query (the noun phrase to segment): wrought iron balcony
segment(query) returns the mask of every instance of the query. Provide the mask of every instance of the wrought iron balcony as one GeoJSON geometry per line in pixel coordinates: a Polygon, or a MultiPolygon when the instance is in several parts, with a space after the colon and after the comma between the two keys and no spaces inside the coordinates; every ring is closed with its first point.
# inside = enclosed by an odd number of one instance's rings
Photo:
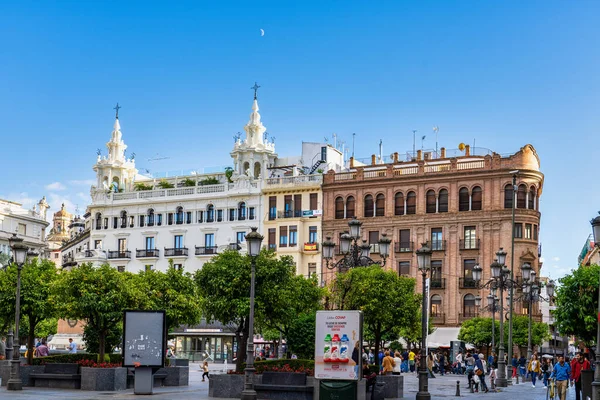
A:
{"type": "Polygon", "coordinates": [[[445,314],[443,313],[431,313],[430,316],[431,323],[437,325],[441,325],[445,324],[445,314]]]}
{"type": "Polygon", "coordinates": [[[108,251],[108,259],[130,259],[131,257],[131,251],[108,251]]]}
{"type": "Polygon", "coordinates": [[[201,247],[197,246],[195,248],[195,255],[208,255],[217,254],[217,252],[218,246],[205,246],[201,247]]]}
{"type": "Polygon", "coordinates": [[[429,242],[430,248],[431,246],[432,251],[445,251],[446,249],[446,240],[433,240],[429,242]]]}
{"type": "Polygon", "coordinates": [[[306,252],[315,252],[319,250],[319,243],[315,243],[305,242],[304,245],[303,250],[306,252]]]}
{"type": "Polygon", "coordinates": [[[478,317],[478,313],[474,311],[468,311],[464,313],[459,313],[459,321],[462,322],[473,318],[478,317]]]}
{"type": "Polygon", "coordinates": [[[85,250],[85,257],[88,258],[95,257],[95,253],[94,250],[85,250]]]}
{"type": "Polygon", "coordinates": [[[188,248],[182,247],[184,248],[165,248],[165,257],[171,257],[176,256],[174,257],[188,256],[188,248]]]}
{"type": "Polygon", "coordinates": [[[401,242],[395,242],[395,252],[398,253],[412,253],[414,248],[413,242],[411,241],[404,242],[400,241],[401,242]]]}
{"type": "Polygon", "coordinates": [[[136,258],[158,258],[159,256],[159,250],[157,249],[145,249],[139,250],[141,249],[136,249],[136,258]]]}
{"type": "Polygon", "coordinates": [[[480,248],[480,239],[460,239],[459,244],[460,251],[461,250],[479,250],[480,248]]]}
{"type": "Polygon", "coordinates": [[[461,277],[460,279],[459,277],[459,288],[464,289],[474,289],[478,287],[477,281],[476,281],[472,278],[461,277]]]}
{"type": "Polygon", "coordinates": [[[279,211],[278,214],[278,218],[289,218],[302,217],[302,211],[300,210],[287,210],[283,211],[279,211]]]}
{"type": "Polygon", "coordinates": [[[446,287],[445,283],[446,279],[444,278],[432,278],[430,281],[430,289],[445,289],[446,287]]]}

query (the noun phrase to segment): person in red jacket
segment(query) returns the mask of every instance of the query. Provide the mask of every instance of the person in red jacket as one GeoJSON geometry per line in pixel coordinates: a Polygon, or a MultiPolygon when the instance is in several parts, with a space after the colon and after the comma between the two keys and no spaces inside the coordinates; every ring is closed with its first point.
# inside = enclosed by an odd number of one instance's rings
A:
{"type": "Polygon", "coordinates": [[[576,400],[581,400],[581,393],[582,389],[581,384],[581,371],[591,369],[590,363],[585,357],[584,353],[581,352],[576,354],[575,358],[571,361],[571,386],[575,385],[576,400]]]}

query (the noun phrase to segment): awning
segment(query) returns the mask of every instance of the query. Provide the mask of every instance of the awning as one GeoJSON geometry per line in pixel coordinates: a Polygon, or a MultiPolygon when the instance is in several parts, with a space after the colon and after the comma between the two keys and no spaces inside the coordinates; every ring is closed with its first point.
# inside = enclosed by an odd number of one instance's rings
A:
{"type": "Polygon", "coordinates": [[[458,341],[458,336],[461,328],[449,327],[439,327],[434,330],[427,338],[427,348],[450,347],[450,341],[458,341]]]}

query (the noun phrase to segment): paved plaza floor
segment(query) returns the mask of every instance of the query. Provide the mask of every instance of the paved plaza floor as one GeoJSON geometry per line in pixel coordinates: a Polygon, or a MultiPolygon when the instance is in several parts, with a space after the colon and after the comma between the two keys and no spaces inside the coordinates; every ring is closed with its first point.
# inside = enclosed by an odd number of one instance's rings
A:
{"type": "MultiPolygon", "coordinates": [[[[94,392],[75,390],[36,388],[25,388],[20,392],[8,392],[4,387],[0,388],[0,400],[6,399],[39,400],[51,399],[78,400],[116,399],[191,400],[224,400],[208,397],[208,382],[202,382],[199,364],[190,364],[190,384],[186,387],[166,387],[154,389],[154,395],[148,396],[134,395],[132,389],[119,392],[94,392]]],[[[455,398],[457,379],[460,383],[460,393],[462,398],[487,398],[497,400],[547,400],[546,391],[540,381],[534,389],[529,382],[510,386],[506,388],[498,389],[498,392],[480,393],[471,393],[467,388],[466,376],[447,375],[429,380],[429,389],[432,399],[442,399],[455,398]]],[[[418,379],[416,374],[403,374],[405,384],[404,399],[414,399],[418,389],[418,379]]],[[[223,373],[223,364],[214,364],[210,366],[212,374],[223,373]]],[[[569,388],[567,395],[567,400],[575,400],[575,394],[573,389],[569,388]]]]}

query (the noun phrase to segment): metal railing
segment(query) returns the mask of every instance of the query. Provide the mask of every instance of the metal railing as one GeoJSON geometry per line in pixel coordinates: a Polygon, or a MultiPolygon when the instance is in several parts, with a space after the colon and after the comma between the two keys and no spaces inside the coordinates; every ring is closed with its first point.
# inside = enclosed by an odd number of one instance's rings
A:
{"type": "Polygon", "coordinates": [[[158,258],[159,256],[159,250],[157,249],[136,249],[136,258],[158,258]]]}
{"type": "Polygon", "coordinates": [[[429,246],[430,245],[432,251],[445,251],[446,249],[446,240],[433,240],[429,242],[429,246]]]}
{"type": "Polygon", "coordinates": [[[441,325],[445,324],[445,314],[443,313],[433,313],[431,314],[430,315],[430,319],[432,323],[437,325],[441,325]]]}
{"type": "Polygon", "coordinates": [[[400,242],[402,241],[398,242],[395,242],[395,252],[398,253],[406,253],[413,252],[414,247],[414,243],[412,241],[404,242],[400,242]]]}
{"type": "Polygon", "coordinates": [[[446,279],[444,278],[437,278],[433,279],[433,277],[430,281],[430,288],[433,289],[445,289],[446,287],[445,282],[446,284],[446,279]]]}
{"type": "Polygon", "coordinates": [[[478,313],[476,312],[467,312],[465,313],[459,313],[459,321],[463,322],[464,321],[473,318],[478,317],[478,313]]]}
{"type": "Polygon", "coordinates": [[[184,248],[165,248],[165,257],[172,256],[188,256],[188,248],[182,247],[184,248]]]}
{"type": "Polygon", "coordinates": [[[195,249],[195,255],[206,255],[217,254],[218,250],[218,246],[196,246],[195,249]]]}
{"type": "Polygon", "coordinates": [[[460,239],[459,243],[460,249],[461,250],[479,250],[480,248],[480,239],[460,239]]]}
{"type": "Polygon", "coordinates": [[[130,259],[131,257],[131,251],[108,251],[108,259],[130,259]]]}
{"type": "Polygon", "coordinates": [[[468,278],[462,277],[460,278],[459,279],[459,288],[464,289],[474,289],[478,287],[478,282],[472,278],[468,278]]]}

